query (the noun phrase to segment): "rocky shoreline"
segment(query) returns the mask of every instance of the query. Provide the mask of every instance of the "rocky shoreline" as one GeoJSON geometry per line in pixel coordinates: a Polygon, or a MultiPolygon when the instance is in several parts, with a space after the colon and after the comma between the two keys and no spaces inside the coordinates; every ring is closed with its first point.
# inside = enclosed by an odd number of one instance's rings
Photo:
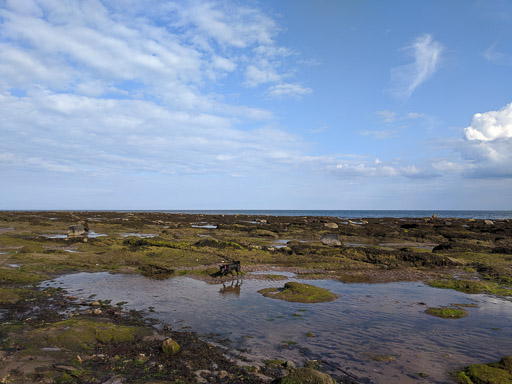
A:
{"type": "MultiPolygon", "coordinates": [[[[241,260],[245,278],[272,279],[275,271],[291,272],[304,279],[335,279],[345,282],[380,283],[394,281],[422,281],[435,286],[474,293],[480,292],[504,296],[512,296],[512,222],[508,220],[481,220],[450,218],[373,218],[350,220],[326,217],[293,217],[111,212],[0,212],[0,380],[4,383],[40,382],[45,383],[150,383],[237,382],[260,383],[278,380],[292,371],[290,366],[272,363],[260,366],[244,365],[243,359],[226,358],[226,349],[201,340],[192,332],[177,332],[151,320],[147,313],[123,310],[123,303],[96,302],[92,299],[79,300],[58,289],[39,290],[39,283],[65,273],[106,271],[116,273],[139,273],[154,278],[166,278],[185,275],[209,282],[217,282],[218,265],[233,260],[241,260]],[[170,338],[181,347],[175,354],[162,344],[170,338]],[[70,335],[81,342],[69,344],[62,335],[70,335]],[[256,270],[270,272],[256,277],[249,273],[256,270]]],[[[348,383],[354,379],[341,373],[338,379],[348,383]]],[[[322,370],[321,364],[314,367],[322,370]]]]}

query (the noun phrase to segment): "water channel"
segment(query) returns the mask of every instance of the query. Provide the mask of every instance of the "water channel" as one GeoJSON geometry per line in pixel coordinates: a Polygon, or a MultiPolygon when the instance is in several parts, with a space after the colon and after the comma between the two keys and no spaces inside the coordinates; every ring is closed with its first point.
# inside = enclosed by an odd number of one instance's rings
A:
{"type": "MultiPolygon", "coordinates": [[[[41,285],[62,287],[72,295],[85,298],[95,295],[95,299],[127,302],[125,308],[143,310],[152,307],[149,315],[169,325],[175,330],[188,329],[204,335],[216,334],[229,339],[232,347],[242,351],[251,359],[260,363],[264,359],[292,360],[299,365],[306,360],[319,359],[329,362],[359,377],[362,383],[450,383],[447,372],[469,364],[495,361],[512,352],[512,301],[487,295],[469,295],[450,290],[435,289],[418,282],[375,284],[346,284],[331,280],[299,281],[326,288],[340,296],[335,302],[311,304],[293,303],[264,297],[256,291],[269,287],[282,287],[285,281],[266,281],[254,277],[214,284],[187,277],[177,277],[165,280],[156,280],[137,275],[98,273],[80,273],[63,276],[41,285]],[[449,306],[455,304],[477,304],[467,309],[469,316],[457,320],[437,318],[423,313],[427,307],[449,306]],[[387,355],[392,361],[374,361],[380,355],[387,355]]],[[[293,274],[285,274],[289,280],[295,280],[293,274]]]]}

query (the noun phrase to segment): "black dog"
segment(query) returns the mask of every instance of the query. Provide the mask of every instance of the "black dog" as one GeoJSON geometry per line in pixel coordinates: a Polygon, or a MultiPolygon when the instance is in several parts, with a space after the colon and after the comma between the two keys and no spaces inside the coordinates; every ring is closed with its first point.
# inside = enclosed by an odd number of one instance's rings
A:
{"type": "Polygon", "coordinates": [[[233,271],[236,271],[237,275],[237,276],[242,273],[241,272],[240,261],[232,261],[234,262],[228,264],[222,265],[218,268],[220,268],[220,275],[221,277],[227,275],[229,272],[233,277],[234,275],[233,271]]]}

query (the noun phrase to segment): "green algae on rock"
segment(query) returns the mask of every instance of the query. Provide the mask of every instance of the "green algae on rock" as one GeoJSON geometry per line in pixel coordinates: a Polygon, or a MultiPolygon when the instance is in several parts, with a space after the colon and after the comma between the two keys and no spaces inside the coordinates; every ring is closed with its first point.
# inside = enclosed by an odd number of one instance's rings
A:
{"type": "Polygon", "coordinates": [[[162,344],[162,350],[165,354],[172,355],[173,355],[179,352],[181,348],[179,344],[174,340],[171,338],[167,338],[162,344]]]}
{"type": "Polygon", "coordinates": [[[88,350],[94,348],[97,343],[112,343],[128,341],[132,341],[138,336],[144,333],[144,329],[139,327],[117,325],[107,321],[100,321],[77,317],[54,323],[48,326],[32,331],[29,338],[31,346],[46,346],[48,345],[71,350],[88,350]]]}
{"type": "Polygon", "coordinates": [[[468,316],[468,312],[464,310],[459,308],[455,308],[441,307],[439,308],[435,307],[431,307],[427,309],[424,312],[430,315],[442,318],[449,319],[458,319],[463,317],[468,316]]]}
{"type": "Polygon", "coordinates": [[[280,288],[267,288],[257,291],[267,297],[293,302],[312,303],[316,303],[334,301],[338,296],[326,289],[307,284],[304,284],[296,282],[287,282],[282,289],[280,288]]]}
{"type": "Polygon", "coordinates": [[[477,364],[471,365],[456,373],[456,377],[461,384],[503,384],[512,383],[512,356],[506,356],[497,362],[486,364],[477,364]]]}
{"type": "Polygon", "coordinates": [[[449,289],[453,289],[462,292],[472,294],[484,293],[491,294],[501,295],[506,296],[512,296],[512,289],[507,288],[503,287],[496,283],[491,281],[465,280],[460,280],[453,278],[448,279],[436,280],[429,282],[429,285],[436,288],[449,289]]]}
{"type": "Polygon", "coordinates": [[[293,370],[290,374],[283,378],[278,381],[281,384],[335,384],[336,382],[332,377],[326,374],[316,370],[309,368],[299,368],[293,370]]]}

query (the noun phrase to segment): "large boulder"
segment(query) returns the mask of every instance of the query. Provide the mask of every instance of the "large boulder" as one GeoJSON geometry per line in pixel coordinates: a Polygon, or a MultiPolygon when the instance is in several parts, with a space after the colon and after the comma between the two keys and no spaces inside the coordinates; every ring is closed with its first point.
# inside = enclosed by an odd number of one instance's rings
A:
{"type": "Polygon", "coordinates": [[[336,384],[336,381],[330,376],[326,374],[310,368],[299,368],[294,370],[288,375],[277,382],[283,384],[336,384]]]}
{"type": "Polygon", "coordinates": [[[322,244],[329,246],[342,246],[342,244],[337,234],[327,234],[323,236],[322,235],[321,240],[322,244]]]}
{"type": "Polygon", "coordinates": [[[83,236],[87,235],[89,231],[89,228],[87,223],[83,221],[78,221],[77,224],[73,225],[68,228],[68,237],[72,237],[83,236]]]}

